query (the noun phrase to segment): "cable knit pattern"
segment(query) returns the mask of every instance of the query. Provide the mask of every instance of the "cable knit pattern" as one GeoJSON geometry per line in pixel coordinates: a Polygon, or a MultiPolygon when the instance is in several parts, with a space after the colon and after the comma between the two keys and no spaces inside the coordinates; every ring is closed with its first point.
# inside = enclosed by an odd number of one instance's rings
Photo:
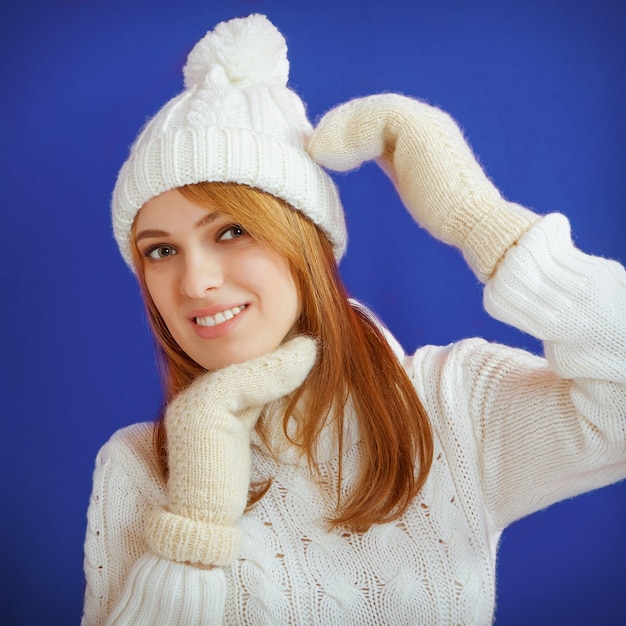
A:
{"type": "MultiPolygon", "coordinates": [[[[491,624],[494,610],[496,551],[501,532],[510,522],[559,500],[626,477],[626,275],[622,267],[608,260],[586,256],[572,248],[566,219],[551,215],[539,221],[507,254],[485,291],[485,305],[493,314],[544,339],[547,359],[474,338],[445,347],[425,346],[404,362],[432,422],[435,434],[435,459],[425,486],[401,519],[358,534],[343,529],[329,531],[324,520],[332,511],[338,461],[334,442],[325,437],[320,441],[321,485],[314,480],[305,463],[282,443],[275,456],[269,455],[253,432],[251,453],[252,479],[275,478],[267,495],[240,519],[242,539],[239,555],[231,565],[206,571],[169,560],[150,551],[143,534],[145,517],[167,504],[166,488],[157,472],[151,442],[152,424],[138,424],[117,432],[100,452],[96,464],[85,551],[87,586],[83,624],[300,624],[321,625],[406,624],[441,625],[491,624]]],[[[344,456],[345,492],[353,486],[362,450],[354,416],[349,413],[344,456]]]]}

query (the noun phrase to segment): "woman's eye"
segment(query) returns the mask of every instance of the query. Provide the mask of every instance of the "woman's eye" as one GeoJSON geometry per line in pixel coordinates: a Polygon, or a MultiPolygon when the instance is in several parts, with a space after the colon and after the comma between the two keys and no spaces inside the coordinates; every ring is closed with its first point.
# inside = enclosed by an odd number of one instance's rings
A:
{"type": "Polygon", "coordinates": [[[244,229],[240,225],[234,224],[229,226],[221,232],[218,238],[219,241],[229,240],[236,239],[245,235],[246,233],[244,229]]]}
{"type": "Polygon", "coordinates": [[[160,245],[149,248],[145,253],[145,257],[152,259],[161,259],[169,257],[177,253],[176,252],[175,249],[169,246],[163,245],[160,245]]]}

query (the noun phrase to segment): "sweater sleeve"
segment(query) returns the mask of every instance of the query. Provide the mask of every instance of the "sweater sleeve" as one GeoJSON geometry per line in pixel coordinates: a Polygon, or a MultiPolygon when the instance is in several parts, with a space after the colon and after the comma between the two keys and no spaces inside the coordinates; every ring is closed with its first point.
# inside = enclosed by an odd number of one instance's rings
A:
{"type": "Polygon", "coordinates": [[[584,254],[572,245],[567,219],[555,213],[542,219],[507,254],[499,269],[486,286],[484,297],[485,308],[493,317],[519,328],[544,341],[544,359],[519,351],[504,352],[488,344],[475,351],[468,365],[472,372],[472,392],[470,401],[481,466],[481,479],[485,502],[497,526],[503,528],[513,521],[562,499],[620,480],[626,476],[626,273],[621,265],[613,261],[584,254]]]}
{"type": "Polygon", "coordinates": [[[168,560],[149,550],[144,538],[144,520],[147,513],[165,502],[165,491],[151,451],[151,424],[140,424],[118,431],[97,455],[87,519],[84,564],[86,584],[82,626],[108,624],[222,624],[226,591],[225,573],[222,568],[206,570],[168,560]]]}

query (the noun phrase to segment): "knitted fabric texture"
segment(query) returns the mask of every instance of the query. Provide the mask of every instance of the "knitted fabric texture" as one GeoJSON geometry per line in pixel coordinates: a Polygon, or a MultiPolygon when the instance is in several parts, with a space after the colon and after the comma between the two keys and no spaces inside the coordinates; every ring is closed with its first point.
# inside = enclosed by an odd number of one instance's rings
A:
{"type": "Polygon", "coordinates": [[[157,508],[147,520],[146,540],[153,550],[171,560],[212,565],[229,565],[239,552],[239,529],[237,522],[245,509],[250,481],[250,434],[264,405],[281,398],[301,385],[315,361],[316,350],[314,340],[297,336],[270,354],[244,363],[232,365],[216,372],[209,372],[198,378],[174,399],[166,411],[165,422],[168,444],[168,461],[169,469],[167,510],[157,508]]]}
{"type": "Polygon", "coordinates": [[[342,171],[352,170],[365,161],[375,159],[394,183],[405,205],[417,222],[437,238],[461,249],[467,262],[481,281],[485,282],[492,274],[503,255],[538,218],[534,213],[516,204],[505,201],[496,188],[487,178],[453,119],[447,113],[420,101],[397,94],[383,94],[353,100],[337,107],[325,115],[319,123],[307,149],[312,157],[327,168],[342,171]]]}
{"type": "MultiPolygon", "coordinates": [[[[152,447],[152,424],[137,424],[116,433],[98,455],[89,510],[85,554],[86,591],[83,626],[102,624],[295,624],[356,626],[386,624],[459,624],[492,625],[494,611],[496,555],[500,534],[507,525],[552,503],[626,477],[626,273],[618,263],[581,254],[571,243],[566,218],[551,214],[534,225],[506,255],[485,290],[485,307],[497,318],[543,339],[547,359],[476,338],[443,347],[426,346],[402,360],[434,427],[435,459],[426,484],[400,520],[374,526],[365,533],[328,529],[324,518],[332,513],[339,470],[335,441],[321,437],[328,454],[319,454],[321,475],[315,475],[288,450],[271,455],[253,430],[251,481],[274,480],[265,497],[241,517],[241,552],[230,566],[204,570],[163,558],[148,548],[144,533],[144,517],[167,504],[168,496],[152,447]]],[[[342,464],[345,491],[353,486],[363,452],[357,428],[348,428],[342,464]]],[[[354,426],[354,414],[347,413],[346,424],[354,426]]]]}
{"type": "Polygon", "coordinates": [[[306,152],[305,147],[312,130],[303,102],[287,85],[289,67],[285,38],[263,15],[252,15],[219,24],[194,46],[184,68],[185,90],[170,101],[148,122],[131,147],[130,154],[119,173],[112,198],[112,218],[114,234],[123,257],[132,269],[130,233],[135,216],[144,203],[165,191],[188,184],[203,182],[231,182],[249,185],[283,199],[306,215],[323,230],[333,245],[336,258],[340,259],[345,250],[347,239],[343,210],[334,184],[328,175],[306,152]]]}

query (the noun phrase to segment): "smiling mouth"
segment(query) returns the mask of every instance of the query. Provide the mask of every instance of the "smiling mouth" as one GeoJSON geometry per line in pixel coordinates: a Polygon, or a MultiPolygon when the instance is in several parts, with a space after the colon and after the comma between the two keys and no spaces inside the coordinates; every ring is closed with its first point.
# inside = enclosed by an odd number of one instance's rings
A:
{"type": "Polygon", "coordinates": [[[243,305],[222,311],[213,316],[197,317],[195,319],[196,324],[200,326],[209,327],[215,326],[223,323],[231,319],[241,313],[248,305],[243,305]]]}

